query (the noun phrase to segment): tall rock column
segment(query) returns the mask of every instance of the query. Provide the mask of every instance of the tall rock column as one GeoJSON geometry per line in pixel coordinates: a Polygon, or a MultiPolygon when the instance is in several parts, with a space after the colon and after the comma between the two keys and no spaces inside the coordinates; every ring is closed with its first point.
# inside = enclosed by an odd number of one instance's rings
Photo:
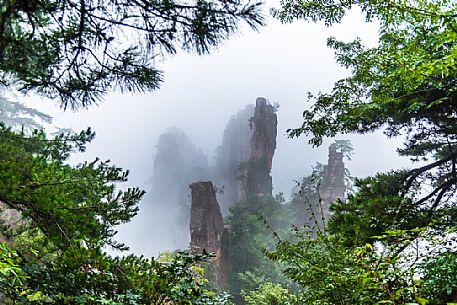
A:
{"type": "Polygon", "coordinates": [[[273,106],[267,103],[265,98],[259,97],[256,101],[256,105],[254,115],[250,121],[253,132],[250,142],[251,151],[250,158],[247,164],[246,174],[247,178],[247,195],[267,194],[272,195],[272,178],[270,174],[272,167],[272,161],[276,147],[277,125],[277,117],[273,106]]]}
{"type": "Polygon", "coordinates": [[[224,224],[223,219],[218,202],[217,202],[214,188],[212,182],[198,182],[190,184],[192,200],[190,215],[191,250],[193,254],[203,253],[203,251],[216,253],[216,257],[213,261],[215,268],[215,280],[220,284],[225,284],[225,277],[226,271],[222,249],[222,240],[224,232],[224,224]]]}
{"type": "Polygon", "coordinates": [[[229,122],[224,132],[222,144],[217,151],[218,153],[213,171],[214,180],[217,186],[223,188],[223,194],[219,195],[223,215],[228,215],[229,211],[229,207],[237,202],[246,200],[250,196],[254,196],[260,194],[272,194],[272,179],[270,175],[272,165],[272,161],[276,146],[277,126],[277,118],[274,107],[267,103],[266,99],[262,97],[257,97],[255,106],[250,104],[243,110],[238,112],[229,122]]]}
{"type": "Polygon", "coordinates": [[[190,184],[192,200],[190,215],[190,223],[191,249],[193,253],[200,253],[204,250],[208,252],[213,252],[217,255],[220,254],[221,242],[224,229],[224,224],[223,219],[212,182],[208,181],[209,182],[198,182],[190,184]]]}
{"type": "Polygon", "coordinates": [[[218,148],[212,175],[215,183],[219,188],[223,188],[223,193],[218,194],[218,197],[222,213],[225,216],[229,214],[229,207],[235,203],[244,200],[246,196],[246,191],[245,170],[240,166],[250,159],[251,153],[250,140],[254,131],[250,127],[250,120],[254,114],[254,105],[249,105],[234,115],[229,121],[224,131],[222,142],[218,148]]]}
{"type": "Polygon", "coordinates": [[[334,202],[339,199],[343,199],[345,195],[346,189],[344,178],[344,174],[345,168],[343,160],[343,152],[338,152],[335,144],[329,145],[328,163],[326,169],[325,174],[321,182],[319,189],[319,193],[322,206],[323,218],[327,220],[330,216],[330,205],[334,202]]]}

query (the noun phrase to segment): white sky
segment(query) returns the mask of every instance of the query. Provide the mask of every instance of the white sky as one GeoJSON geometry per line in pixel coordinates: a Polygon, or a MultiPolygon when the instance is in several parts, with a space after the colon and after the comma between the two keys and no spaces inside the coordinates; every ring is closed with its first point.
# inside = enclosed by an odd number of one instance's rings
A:
{"type": "MultiPolygon", "coordinates": [[[[306,92],[328,91],[336,80],[347,75],[346,71],[335,63],[333,51],[326,47],[326,39],[331,35],[343,40],[352,40],[358,36],[369,45],[376,44],[377,32],[376,25],[365,23],[361,15],[354,11],[341,24],[328,29],[322,24],[299,22],[284,25],[269,17],[267,26],[256,32],[245,28],[242,34],[232,38],[209,55],[202,57],[181,53],[159,64],[165,75],[165,81],[159,91],[142,95],[130,95],[110,94],[100,106],[75,113],[69,111],[64,113],[56,107],[50,107],[49,101],[28,103],[55,116],[54,124],[61,127],[72,127],[75,131],[90,126],[97,132],[97,138],[89,147],[86,153],[74,159],[78,161],[96,158],[110,159],[117,165],[131,170],[130,185],[148,188],[144,183],[152,176],[152,160],[159,134],[163,133],[169,126],[175,125],[184,130],[196,145],[208,155],[213,156],[215,149],[221,142],[223,130],[230,117],[247,104],[255,102],[256,97],[263,96],[273,103],[278,102],[281,106],[278,112],[278,145],[273,164],[273,181],[275,193],[282,191],[288,199],[294,180],[309,174],[315,161],[327,162],[327,145],[313,150],[305,138],[289,139],[285,136],[286,129],[297,127],[301,124],[301,113],[306,107],[306,92]]],[[[355,149],[353,160],[347,164],[353,175],[366,176],[381,171],[408,166],[408,161],[397,156],[395,150],[402,142],[398,140],[388,140],[381,133],[362,136],[344,136],[339,139],[352,139],[355,149]]]]}

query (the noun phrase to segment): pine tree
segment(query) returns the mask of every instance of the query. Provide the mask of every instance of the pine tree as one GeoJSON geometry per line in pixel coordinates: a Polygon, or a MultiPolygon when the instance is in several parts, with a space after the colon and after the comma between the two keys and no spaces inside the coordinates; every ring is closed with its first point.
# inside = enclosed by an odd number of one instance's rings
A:
{"type": "Polygon", "coordinates": [[[260,10],[262,4],[227,0],[210,1],[206,0],[188,1],[162,0],[157,1],[139,0],[118,0],[114,1],[102,0],[34,0],[32,1],[2,1],[0,19],[0,82],[5,84],[16,83],[21,91],[33,91],[45,96],[60,100],[63,109],[69,107],[75,108],[86,107],[100,100],[106,92],[114,89],[130,92],[143,92],[157,89],[162,81],[162,72],[155,66],[162,56],[176,53],[179,49],[200,54],[207,53],[238,30],[241,21],[245,21],[250,27],[255,29],[264,23],[260,10]]]}

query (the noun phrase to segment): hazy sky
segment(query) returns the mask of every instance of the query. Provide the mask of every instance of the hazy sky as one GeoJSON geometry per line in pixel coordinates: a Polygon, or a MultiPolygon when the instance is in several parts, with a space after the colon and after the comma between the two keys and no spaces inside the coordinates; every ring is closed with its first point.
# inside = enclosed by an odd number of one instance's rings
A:
{"type": "MultiPolygon", "coordinates": [[[[278,115],[278,145],[273,164],[273,176],[274,192],[284,192],[287,199],[293,184],[293,180],[310,173],[311,167],[316,161],[327,162],[327,145],[314,150],[308,145],[306,138],[288,139],[285,135],[286,129],[300,126],[302,110],[309,106],[306,102],[306,92],[328,91],[335,81],[349,73],[335,63],[333,51],[326,47],[326,39],[331,35],[343,40],[351,40],[359,36],[365,42],[372,45],[376,43],[377,33],[376,24],[366,24],[358,12],[353,12],[341,24],[328,29],[322,24],[299,22],[283,25],[269,17],[267,26],[256,32],[245,28],[240,35],[231,39],[207,56],[199,57],[182,52],[157,64],[165,73],[165,81],[159,91],[142,95],[130,95],[110,94],[100,106],[75,113],[69,111],[65,113],[55,107],[50,107],[50,101],[30,104],[55,116],[54,124],[63,127],[71,127],[77,130],[90,126],[97,132],[97,138],[89,147],[87,152],[73,160],[92,159],[96,156],[111,160],[117,165],[132,170],[129,184],[147,188],[144,183],[152,176],[152,160],[159,134],[164,132],[168,127],[174,125],[184,130],[196,145],[211,157],[221,141],[223,130],[230,117],[260,96],[266,97],[270,102],[280,104],[278,115]]],[[[344,136],[339,139],[352,139],[355,149],[353,161],[346,164],[355,176],[366,176],[380,171],[407,166],[407,161],[396,156],[395,149],[402,141],[387,140],[381,133],[363,136],[344,136]]]]}

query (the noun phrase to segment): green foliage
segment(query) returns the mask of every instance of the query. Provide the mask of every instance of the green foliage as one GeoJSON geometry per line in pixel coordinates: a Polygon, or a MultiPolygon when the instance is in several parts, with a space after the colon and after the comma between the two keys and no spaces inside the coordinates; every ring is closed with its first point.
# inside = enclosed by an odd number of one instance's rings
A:
{"type": "Polygon", "coordinates": [[[360,40],[349,42],[341,42],[332,37],[328,41],[328,45],[335,50],[337,61],[352,72],[350,77],[337,81],[330,93],[309,94],[314,103],[310,109],[304,111],[304,122],[300,128],[289,130],[289,135],[312,134],[310,144],[319,145],[324,137],[344,133],[356,132],[364,134],[380,128],[385,128],[385,133],[389,136],[397,136],[403,133],[406,137],[405,146],[399,150],[400,154],[411,157],[414,161],[422,159],[430,163],[404,173],[404,178],[399,182],[403,189],[404,197],[417,184],[425,185],[430,184],[432,188],[423,188],[421,197],[415,199],[417,204],[423,207],[427,206],[432,214],[437,207],[443,208],[452,201],[452,195],[456,189],[456,179],[453,173],[456,162],[455,152],[456,132],[456,85],[457,35],[455,19],[457,12],[457,6],[454,1],[407,0],[403,1],[365,1],[357,2],[349,1],[337,2],[332,0],[320,1],[291,1],[283,1],[282,10],[275,10],[275,15],[285,22],[298,18],[310,19],[314,21],[323,20],[329,25],[339,21],[351,7],[356,5],[360,7],[368,20],[377,19],[380,24],[379,44],[372,48],[365,47],[360,40]]]}
{"type": "Polygon", "coordinates": [[[291,200],[285,207],[293,220],[293,224],[297,227],[302,227],[306,225],[313,229],[315,224],[319,223],[321,217],[320,212],[318,188],[320,182],[324,174],[325,168],[326,166],[318,162],[313,168],[312,174],[296,182],[298,190],[292,194],[291,200]]]}
{"type": "Polygon", "coordinates": [[[283,287],[279,284],[274,284],[270,282],[265,282],[260,285],[259,288],[246,294],[243,291],[243,295],[246,305],[291,305],[300,304],[298,297],[296,296],[286,288],[283,287]]]}
{"type": "MultiPolygon", "coordinates": [[[[28,127],[39,129],[33,118],[39,118],[49,123],[52,118],[30,108],[0,98],[0,120],[13,127],[26,126],[21,132],[16,132],[0,122],[0,201],[2,209],[20,212],[22,219],[21,224],[10,223],[6,216],[1,219],[1,233],[11,244],[0,249],[0,282],[2,302],[17,304],[43,303],[66,304],[226,304],[229,296],[208,291],[200,265],[207,257],[194,257],[187,252],[177,253],[167,263],[133,256],[113,257],[104,252],[105,246],[125,251],[126,246],[115,241],[115,227],[130,220],[138,211],[137,203],[145,193],[137,188],[118,190],[119,184],[127,180],[128,173],[106,161],[96,160],[73,166],[67,162],[71,153],[84,151],[87,143],[96,135],[89,129],[78,134],[60,134],[50,140],[43,131],[29,132],[28,127]]],[[[110,90],[138,92],[158,89],[163,74],[155,66],[158,57],[176,53],[180,49],[205,54],[236,32],[242,20],[254,29],[264,24],[260,11],[261,3],[243,3],[238,1],[119,1],[18,0],[0,2],[0,82],[7,86],[14,84],[23,92],[33,91],[47,97],[57,99],[63,108],[87,107],[97,102],[110,90]]]]}
{"type": "MultiPolygon", "coordinates": [[[[228,295],[211,292],[205,288],[206,281],[201,273],[201,268],[197,266],[206,260],[207,256],[194,257],[189,252],[181,252],[174,254],[166,263],[131,255],[120,258],[113,258],[98,250],[90,250],[82,248],[74,249],[59,252],[59,257],[52,259],[47,258],[35,259],[28,258],[23,264],[23,268],[28,275],[27,284],[35,290],[47,292],[45,296],[48,301],[57,304],[165,304],[169,302],[176,304],[226,304],[229,300],[228,295]]],[[[27,303],[23,298],[18,300],[27,303]]]]}
{"type": "MultiPolygon", "coordinates": [[[[324,137],[332,137],[339,133],[356,133],[365,134],[381,128],[390,137],[405,135],[404,147],[398,149],[399,153],[423,164],[410,170],[399,170],[356,181],[357,192],[349,197],[346,203],[340,202],[333,206],[334,215],[330,221],[326,235],[331,237],[330,244],[326,238],[322,242],[332,254],[328,259],[333,265],[324,268],[328,280],[334,281],[334,286],[342,294],[339,301],[332,292],[311,282],[308,275],[293,268],[288,273],[307,290],[305,295],[313,296],[317,290],[324,293],[311,302],[350,304],[385,303],[443,304],[456,301],[453,287],[454,249],[449,248],[449,238],[455,234],[456,196],[457,181],[455,176],[456,156],[456,92],[457,33],[456,26],[457,6],[455,1],[445,0],[436,1],[422,0],[387,1],[368,0],[364,1],[306,1],[284,0],[280,9],[273,10],[273,14],[284,22],[300,19],[323,22],[329,26],[340,21],[353,6],[358,6],[368,21],[375,20],[380,24],[378,45],[371,48],[365,47],[360,39],[350,42],[342,42],[333,37],[328,39],[328,46],[334,49],[338,63],[351,71],[351,75],[336,82],[331,93],[308,94],[314,104],[303,113],[304,121],[301,127],[289,130],[289,136],[312,135],[311,144],[320,145],[324,137]],[[376,260],[375,264],[361,265],[349,258],[368,242],[377,244],[376,250],[367,256],[376,260]],[[367,274],[367,286],[360,286],[356,280],[359,272],[367,274]],[[353,292],[344,283],[353,283],[353,292]]],[[[304,238],[292,244],[280,245],[273,258],[303,267],[324,266],[315,256],[313,242],[319,243],[320,237],[314,241],[304,238]]]]}
{"type": "Polygon", "coordinates": [[[284,274],[300,286],[299,296],[302,304],[445,304],[456,301],[455,215],[448,210],[443,210],[440,217],[430,217],[428,210],[415,205],[413,200],[401,196],[401,185],[397,182],[404,176],[400,173],[388,173],[356,181],[357,192],[349,196],[346,202],[338,201],[332,208],[333,214],[325,230],[311,231],[307,228],[297,229],[291,238],[279,240],[274,250],[267,253],[269,258],[284,265],[284,274]]]}
{"type": "Polygon", "coordinates": [[[128,247],[115,241],[115,226],[130,220],[138,211],[137,203],[145,193],[138,189],[118,190],[118,184],[127,180],[128,173],[106,161],[85,162],[76,166],[68,165],[66,161],[72,152],[85,150],[86,144],[93,139],[94,133],[89,129],[78,134],[59,135],[49,140],[42,131],[35,131],[30,135],[13,132],[10,128],[0,125],[0,200],[6,209],[20,211],[23,220],[12,229],[7,217],[1,218],[3,228],[9,235],[10,247],[0,243],[0,286],[4,300],[16,304],[44,303],[63,304],[191,304],[227,304],[229,295],[211,292],[206,289],[206,281],[200,265],[207,259],[207,254],[195,257],[186,252],[172,254],[166,262],[131,255],[123,257],[111,257],[103,249],[108,246],[122,250],[128,247]]]}
{"type": "Polygon", "coordinates": [[[446,214],[448,210],[440,210],[440,214],[435,214],[436,217],[430,218],[429,212],[427,207],[422,208],[416,204],[412,198],[400,196],[402,192],[401,183],[403,177],[403,173],[393,172],[391,173],[381,174],[363,179],[356,179],[355,186],[357,190],[354,194],[350,194],[345,202],[337,202],[330,208],[334,213],[328,224],[328,228],[333,231],[342,233],[342,239],[349,245],[360,245],[373,242],[375,236],[381,235],[388,230],[409,230],[426,226],[430,224],[434,220],[441,219],[439,223],[435,223],[434,227],[445,225],[449,225],[455,221],[455,216],[449,213],[446,220],[440,218],[446,214]]]}
{"type": "Polygon", "coordinates": [[[17,253],[9,248],[6,244],[0,242],[0,301],[2,300],[2,296],[7,295],[18,295],[23,292],[22,288],[23,282],[26,277],[22,270],[18,265],[17,260],[17,253]]]}
{"type": "Polygon", "coordinates": [[[118,264],[122,270],[126,270],[129,274],[124,272],[124,276],[127,275],[130,281],[129,286],[136,295],[140,304],[147,304],[152,301],[158,304],[169,302],[173,302],[173,304],[225,304],[228,300],[228,295],[224,294],[220,295],[210,292],[205,289],[206,280],[203,278],[202,269],[197,265],[202,263],[208,256],[199,256],[195,257],[186,252],[178,252],[166,263],[143,259],[132,256],[119,260],[118,264]]]}
{"type": "Polygon", "coordinates": [[[156,90],[162,80],[162,73],[155,66],[158,57],[169,54],[175,54],[178,49],[204,54],[236,32],[241,21],[247,22],[248,26],[255,29],[264,23],[260,10],[262,4],[236,1],[101,1],[85,0],[76,2],[67,0],[36,0],[32,1],[5,1],[1,2],[0,31],[0,69],[2,73],[0,81],[7,84],[16,83],[22,91],[34,91],[45,96],[60,100],[62,107],[86,107],[99,100],[108,91],[114,89],[131,92],[156,90]]]}
{"type": "Polygon", "coordinates": [[[335,237],[318,233],[317,238],[313,238],[305,231],[296,231],[294,239],[281,241],[277,245],[276,250],[268,254],[271,259],[282,262],[286,264],[285,274],[301,286],[301,294],[303,304],[362,304],[373,303],[373,295],[369,289],[365,290],[368,286],[373,284],[366,281],[365,276],[366,272],[354,252],[338,244],[335,237]]]}
{"type": "Polygon", "coordinates": [[[424,290],[430,297],[432,305],[447,302],[457,302],[457,275],[455,271],[457,268],[457,252],[448,249],[435,256],[427,258],[425,262],[421,267],[422,272],[424,272],[423,282],[424,290]]]}
{"type": "MultiPolygon", "coordinates": [[[[319,232],[311,237],[307,231],[297,230],[293,239],[278,242],[276,249],[267,255],[273,260],[281,262],[286,266],[284,274],[300,285],[300,292],[293,293],[300,299],[300,304],[445,304],[449,302],[455,302],[455,252],[450,251],[450,247],[443,252],[442,241],[438,248],[431,246],[433,234],[429,234],[430,227],[415,231],[416,237],[405,246],[404,242],[399,244],[391,243],[392,237],[405,241],[409,232],[401,230],[387,232],[376,244],[366,244],[359,246],[349,246],[343,242],[339,233],[319,232]]],[[[452,240],[448,240],[450,246],[452,240]]]]}
{"type": "Polygon", "coordinates": [[[56,245],[68,247],[74,244],[84,244],[90,247],[100,245],[108,245],[120,248],[124,247],[112,239],[115,233],[113,227],[127,221],[137,213],[138,209],[136,205],[145,192],[135,188],[124,191],[116,191],[116,183],[127,181],[128,172],[112,165],[108,161],[104,162],[96,160],[73,167],[65,163],[71,152],[75,150],[84,151],[86,143],[93,139],[95,134],[89,129],[78,134],[72,135],[60,135],[51,140],[47,139],[44,132],[36,131],[29,137],[24,134],[13,132],[5,126],[0,126],[0,154],[2,158],[0,162],[0,200],[10,208],[21,211],[23,216],[32,220],[34,225],[47,235],[56,245]]]}
{"type": "Polygon", "coordinates": [[[230,274],[229,285],[236,301],[242,302],[239,296],[242,290],[249,291],[256,289],[260,284],[266,280],[271,280],[276,282],[285,280],[282,276],[279,265],[274,264],[266,258],[264,251],[273,249],[275,242],[275,238],[279,238],[279,234],[285,231],[288,225],[287,214],[280,201],[268,195],[254,196],[243,202],[239,202],[230,208],[230,215],[227,219],[227,223],[229,228],[228,235],[225,243],[228,254],[228,260],[230,268],[230,274]]]}

